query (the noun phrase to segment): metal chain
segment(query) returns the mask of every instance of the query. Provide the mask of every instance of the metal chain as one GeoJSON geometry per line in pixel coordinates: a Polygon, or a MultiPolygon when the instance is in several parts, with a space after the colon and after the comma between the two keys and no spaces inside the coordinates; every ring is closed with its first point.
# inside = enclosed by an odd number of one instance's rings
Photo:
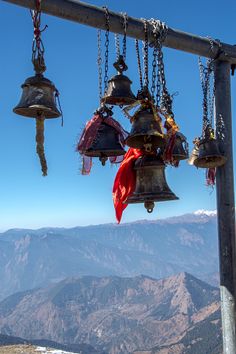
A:
{"type": "Polygon", "coordinates": [[[118,62],[120,55],[120,41],[119,34],[115,33],[115,41],[116,55],[116,59],[118,62]]]}
{"type": "Polygon", "coordinates": [[[140,83],[140,89],[143,90],[143,81],[142,72],[141,63],[140,54],[139,47],[139,43],[137,39],[135,39],[136,57],[137,55],[138,68],[140,83]]]}
{"type": "Polygon", "coordinates": [[[104,78],[104,94],[108,93],[107,92],[108,86],[108,78],[109,58],[109,35],[110,19],[109,12],[107,7],[104,7],[105,13],[105,23],[106,27],[105,38],[105,61],[104,78]]]}
{"type": "Polygon", "coordinates": [[[97,32],[97,36],[98,54],[97,60],[98,70],[98,79],[99,97],[99,101],[101,104],[102,94],[102,60],[101,43],[101,31],[99,28],[97,32]]]}
{"type": "Polygon", "coordinates": [[[36,10],[30,10],[32,20],[34,28],[34,36],[32,46],[32,62],[34,66],[36,73],[41,74],[46,70],[46,68],[44,58],[44,46],[41,37],[41,33],[47,28],[47,24],[41,31],[41,0],[35,0],[35,4],[36,10]]]}
{"type": "Polygon", "coordinates": [[[144,31],[145,39],[143,43],[143,52],[144,70],[144,86],[148,88],[149,84],[148,69],[148,22],[145,18],[143,21],[144,25],[144,31]]]}
{"type": "Polygon", "coordinates": [[[156,103],[159,107],[162,96],[162,105],[166,105],[168,102],[168,112],[172,113],[171,107],[172,103],[172,99],[171,99],[166,86],[166,81],[165,77],[164,64],[163,58],[162,45],[166,37],[168,30],[167,25],[163,22],[151,18],[148,22],[152,26],[152,30],[154,38],[153,53],[153,61],[152,65],[153,65],[152,77],[152,88],[151,90],[154,97],[155,88],[153,86],[156,82],[156,103]],[[156,63],[154,62],[156,58],[156,63]],[[156,70],[156,73],[153,71],[156,70]]]}
{"type": "Polygon", "coordinates": [[[200,57],[199,58],[199,65],[200,77],[203,95],[203,117],[202,136],[204,139],[206,131],[207,127],[212,128],[213,119],[214,101],[214,81],[213,84],[213,88],[211,91],[211,77],[213,73],[213,59],[208,59],[206,65],[207,66],[204,66],[200,57]]]}
{"type": "Polygon", "coordinates": [[[127,49],[126,45],[127,39],[127,33],[128,21],[128,17],[127,13],[123,13],[122,16],[123,14],[123,27],[124,31],[123,42],[123,48],[122,53],[124,61],[126,60],[126,53],[127,49]]]}

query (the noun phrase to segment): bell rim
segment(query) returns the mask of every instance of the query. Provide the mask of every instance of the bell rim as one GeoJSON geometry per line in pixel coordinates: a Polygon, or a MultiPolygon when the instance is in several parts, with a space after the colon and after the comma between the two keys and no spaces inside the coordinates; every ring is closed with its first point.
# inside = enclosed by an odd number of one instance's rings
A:
{"type": "Polygon", "coordinates": [[[145,196],[145,193],[136,193],[128,197],[124,203],[125,204],[146,203],[144,202],[159,202],[179,200],[179,196],[178,198],[173,192],[161,192],[165,194],[165,193],[167,194],[160,199],[157,199],[158,197],[159,196],[153,197],[153,194],[149,196],[147,195],[151,193],[147,193],[145,196]]]}
{"type": "Polygon", "coordinates": [[[46,108],[45,106],[35,105],[36,106],[24,107],[15,107],[13,110],[14,113],[18,115],[20,115],[27,118],[36,118],[40,115],[37,112],[37,111],[41,113],[42,111],[42,116],[46,119],[48,119],[59,118],[61,115],[60,111],[56,111],[55,109],[46,108]]]}
{"type": "Polygon", "coordinates": [[[83,156],[84,155],[88,157],[98,157],[98,158],[102,157],[106,157],[121,156],[125,155],[126,151],[124,150],[122,150],[115,152],[112,150],[102,150],[96,153],[96,151],[92,151],[86,150],[88,151],[83,152],[83,156]]]}
{"type": "Polygon", "coordinates": [[[222,155],[219,156],[199,157],[194,160],[193,163],[197,168],[216,168],[222,166],[226,163],[227,159],[227,157],[226,157],[222,155]],[[215,159],[214,160],[208,161],[206,161],[207,158],[211,159],[215,159]]]}
{"type": "Polygon", "coordinates": [[[112,96],[110,97],[103,97],[101,100],[101,102],[106,104],[113,105],[121,105],[126,106],[124,105],[129,105],[135,102],[136,100],[135,95],[134,98],[125,99],[121,96],[112,96]]]}

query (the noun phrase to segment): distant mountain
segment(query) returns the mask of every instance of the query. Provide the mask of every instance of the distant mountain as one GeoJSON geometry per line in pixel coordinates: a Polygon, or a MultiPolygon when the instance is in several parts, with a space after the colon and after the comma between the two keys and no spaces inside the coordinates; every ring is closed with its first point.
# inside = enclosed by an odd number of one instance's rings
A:
{"type": "MultiPolygon", "coordinates": [[[[10,346],[9,351],[11,348],[15,348],[17,353],[24,353],[28,354],[28,352],[24,350],[24,346],[21,351],[21,345],[31,345],[58,349],[56,350],[61,350],[69,352],[77,353],[82,354],[105,354],[104,352],[100,350],[96,350],[91,346],[87,344],[65,344],[57,343],[53,341],[42,339],[29,340],[18,337],[10,336],[3,334],[0,333],[0,353],[2,354],[3,350],[2,346],[3,347],[10,346]]],[[[11,350],[8,354],[12,354],[11,350]]]]}
{"type": "MultiPolygon", "coordinates": [[[[179,346],[182,351],[173,353],[186,353],[191,354],[198,353],[205,354],[209,351],[204,351],[210,343],[216,347],[221,348],[221,336],[216,337],[216,333],[220,334],[219,290],[205,283],[186,273],[181,273],[166,279],[158,280],[144,276],[139,276],[131,278],[121,278],[116,276],[99,278],[90,276],[68,279],[46,288],[19,293],[9,297],[0,303],[0,331],[4,334],[23,337],[29,340],[42,338],[56,342],[76,345],[83,343],[107,354],[129,354],[139,350],[151,350],[155,353],[162,353],[163,349],[179,346]],[[188,350],[192,346],[194,347],[192,351],[188,350]],[[200,351],[194,351],[197,346],[200,351]]],[[[210,354],[218,354],[218,351],[211,351],[210,354]]]]}
{"type": "Polygon", "coordinates": [[[142,221],[119,225],[111,224],[83,227],[78,227],[70,229],[56,228],[47,228],[36,230],[28,230],[14,229],[0,234],[0,276],[1,282],[0,299],[16,292],[47,285],[61,280],[67,277],[87,275],[102,276],[115,275],[128,277],[143,274],[156,278],[163,278],[181,272],[186,271],[215,285],[218,279],[218,246],[216,226],[216,217],[214,212],[199,211],[194,214],[190,214],[156,221],[142,221]]]}

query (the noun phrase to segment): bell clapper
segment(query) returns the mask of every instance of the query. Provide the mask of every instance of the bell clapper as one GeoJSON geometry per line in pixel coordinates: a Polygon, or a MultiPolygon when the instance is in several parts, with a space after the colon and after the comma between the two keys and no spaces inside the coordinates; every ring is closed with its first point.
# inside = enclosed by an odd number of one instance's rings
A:
{"type": "Polygon", "coordinates": [[[152,213],[155,206],[155,203],[152,201],[146,201],[144,204],[144,206],[146,209],[148,213],[152,213]]]}
{"type": "Polygon", "coordinates": [[[108,157],[106,156],[102,156],[100,157],[99,158],[100,162],[101,161],[102,166],[105,166],[106,162],[108,159],[108,157]]]}

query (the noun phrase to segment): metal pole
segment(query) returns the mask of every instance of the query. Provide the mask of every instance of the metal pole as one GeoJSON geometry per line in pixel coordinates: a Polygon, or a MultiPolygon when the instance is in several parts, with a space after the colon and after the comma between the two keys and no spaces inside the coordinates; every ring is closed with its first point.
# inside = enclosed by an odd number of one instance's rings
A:
{"type": "MultiPolygon", "coordinates": [[[[50,15],[77,22],[86,25],[102,29],[105,30],[105,20],[104,9],[84,3],[78,0],[49,0],[45,1],[42,1],[42,11],[50,15]]],[[[215,45],[212,51],[210,44],[209,39],[169,28],[167,36],[165,41],[164,46],[202,56],[213,58],[218,54],[218,46],[215,45]]],[[[129,24],[127,30],[127,36],[139,39],[144,41],[144,33],[142,20],[135,18],[129,17],[129,24]]],[[[110,15],[110,31],[116,33],[123,33],[122,18],[122,14],[109,11],[110,15]]],[[[219,60],[225,60],[236,64],[236,47],[228,44],[222,43],[222,53],[219,60]]],[[[35,0],[1,0],[29,8],[35,8],[35,0]]],[[[150,31],[150,43],[154,39],[152,34],[150,31]]]]}
{"type": "Polygon", "coordinates": [[[227,161],[225,165],[217,169],[217,202],[218,224],[219,246],[220,270],[220,283],[221,305],[223,336],[223,346],[225,354],[236,354],[235,315],[236,286],[235,275],[236,271],[235,234],[235,213],[234,190],[233,157],[232,134],[231,100],[230,87],[230,64],[226,62],[217,61],[215,67],[215,77],[216,83],[215,102],[216,124],[218,125],[222,119],[224,123],[224,132],[225,136],[222,145],[223,150],[227,157],[227,161]]]}

